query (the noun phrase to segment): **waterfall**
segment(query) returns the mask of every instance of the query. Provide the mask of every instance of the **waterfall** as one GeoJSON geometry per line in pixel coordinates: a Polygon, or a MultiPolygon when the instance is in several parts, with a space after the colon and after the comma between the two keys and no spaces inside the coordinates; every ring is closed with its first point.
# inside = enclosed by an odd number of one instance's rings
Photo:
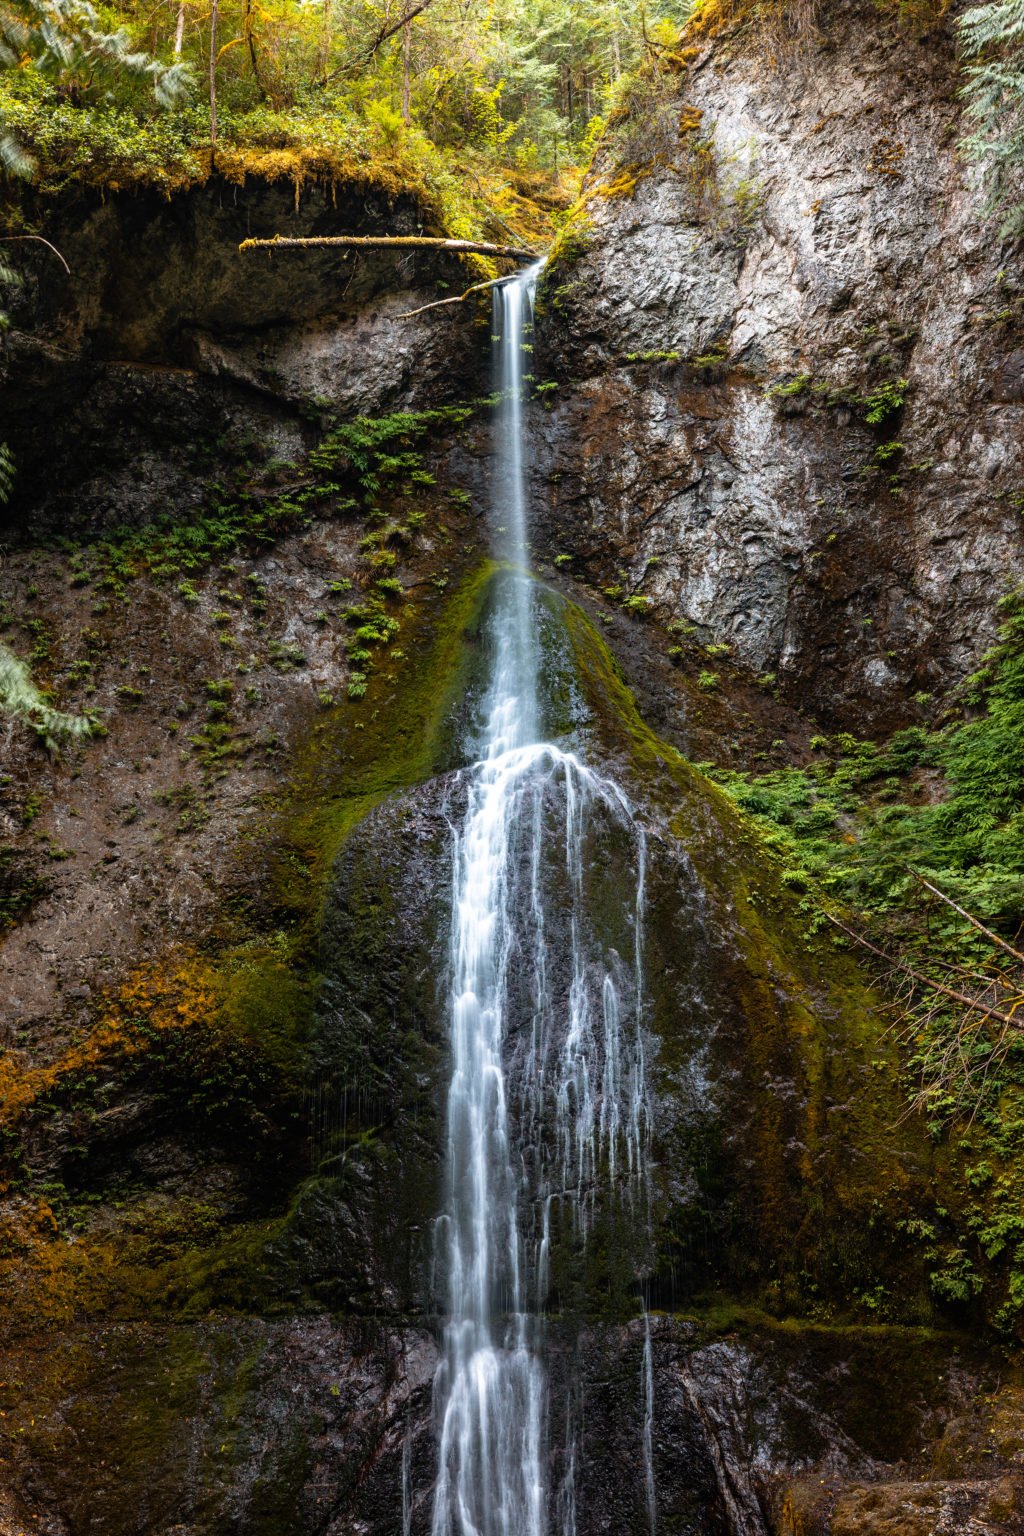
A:
{"type": "Polygon", "coordinates": [[[649,1536],[656,1536],[657,1518],[657,1495],[654,1469],[653,1446],[654,1414],[654,1389],[653,1360],[649,1317],[645,1306],[643,1311],[644,1343],[642,1358],[642,1380],[644,1409],[643,1422],[643,1460],[649,1536]]]}
{"type": "MultiPolygon", "coordinates": [[[[541,737],[541,667],[536,589],[528,571],[522,396],[537,270],[533,268],[495,289],[496,374],[500,392],[493,539],[504,568],[489,621],[490,668],[481,713],[478,761],[461,777],[466,801],[453,836],[453,888],[448,981],[451,1072],[448,1098],[445,1205],[436,1227],[437,1267],[446,1285],[443,1355],[434,1386],[439,1442],[432,1536],[545,1536],[550,1501],[574,1510],[572,1486],[550,1493],[546,1465],[548,1394],[543,1358],[544,1312],[556,1235],[567,1230],[583,1243],[605,1195],[638,1205],[642,1198],[649,1127],[642,1031],[643,834],[621,787],[587,767],[577,754],[541,737]],[[591,915],[587,852],[604,837],[629,849],[633,890],[614,893],[631,946],[603,944],[591,915]]],[[[574,1477],[575,1451],[569,1445],[567,1463],[574,1477]]]]}

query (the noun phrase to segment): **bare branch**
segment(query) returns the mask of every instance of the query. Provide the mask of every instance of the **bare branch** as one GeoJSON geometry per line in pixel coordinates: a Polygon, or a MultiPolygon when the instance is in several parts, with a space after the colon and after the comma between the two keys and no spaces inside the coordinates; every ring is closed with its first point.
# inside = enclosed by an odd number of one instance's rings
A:
{"type": "Polygon", "coordinates": [[[251,238],[241,242],[238,249],[242,252],[253,249],[340,247],[360,249],[433,250],[459,254],[477,254],[523,262],[532,262],[538,259],[538,253],[528,249],[485,242],[418,236],[361,236],[285,237],[277,235],[271,238],[251,238]]]}
{"type": "Polygon", "coordinates": [[[398,314],[394,319],[404,319],[413,317],[438,308],[461,303],[475,293],[490,289],[509,281],[509,277],[501,277],[473,285],[460,295],[429,303],[416,309],[398,314]]]}
{"type": "Polygon", "coordinates": [[[19,241],[36,241],[43,244],[56,256],[63,266],[67,274],[71,276],[71,270],[61,252],[45,238],[37,235],[20,235],[0,237],[0,241],[4,243],[19,241]]]}
{"type": "Polygon", "coordinates": [[[434,0],[422,0],[406,10],[396,22],[392,24],[385,19],[385,23],[367,49],[362,51],[357,62],[353,60],[343,64],[338,68],[325,75],[318,83],[322,86],[326,86],[339,76],[365,67],[373,58],[382,45],[431,5],[434,0]]]}
{"type": "Polygon", "coordinates": [[[365,55],[364,63],[368,63],[380,47],[414,18],[428,8],[433,0],[421,0],[421,2],[413,6],[402,15],[397,21],[381,30],[365,55]]]}
{"type": "Polygon", "coordinates": [[[1024,964],[1024,955],[988,928],[918,872],[911,868],[911,874],[928,890],[960,915],[978,931],[1020,963],[1024,964]]]}
{"type": "Polygon", "coordinates": [[[898,969],[924,987],[960,1003],[970,1011],[992,1019],[1017,1032],[1024,1032],[1024,1023],[997,1008],[986,1006],[977,999],[935,980],[920,972],[901,959],[891,956],[857,933],[830,913],[825,913],[829,920],[853,941],[865,948],[892,967],[898,969]]]}

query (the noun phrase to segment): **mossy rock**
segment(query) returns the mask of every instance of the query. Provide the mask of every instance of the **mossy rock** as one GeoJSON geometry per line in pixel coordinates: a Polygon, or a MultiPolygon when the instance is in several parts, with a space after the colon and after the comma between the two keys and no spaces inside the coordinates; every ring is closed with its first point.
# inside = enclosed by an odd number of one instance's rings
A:
{"type": "Polygon", "coordinates": [[[907,1117],[897,1055],[862,976],[827,934],[813,933],[813,911],[783,884],[780,862],[730,800],[645,726],[604,642],[580,610],[567,604],[565,617],[590,718],[590,752],[616,768],[650,829],[646,934],[650,1030],[656,1044],[658,1260],[653,1292],[667,1303],[719,1293],[758,1296],[775,1310],[923,1322],[931,1312],[924,1269],[899,1224],[953,1196],[940,1188],[931,1146],[920,1122],[907,1117]]]}

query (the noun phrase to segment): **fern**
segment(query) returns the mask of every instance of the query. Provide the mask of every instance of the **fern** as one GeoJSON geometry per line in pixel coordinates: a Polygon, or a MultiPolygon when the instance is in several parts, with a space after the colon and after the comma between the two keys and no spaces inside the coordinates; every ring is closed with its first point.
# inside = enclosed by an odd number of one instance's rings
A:
{"type": "Polygon", "coordinates": [[[974,130],[962,143],[968,155],[984,167],[989,185],[989,211],[1004,209],[1003,235],[1024,232],[1024,188],[1020,174],[1024,161],[1024,0],[994,0],[968,9],[958,23],[962,51],[970,62],[966,69],[966,82],[961,91],[974,130]]]}
{"type": "Polygon", "coordinates": [[[97,723],[91,716],[66,714],[53,708],[33,682],[27,665],[0,644],[0,711],[26,721],[51,750],[55,749],[60,738],[81,740],[93,734],[97,728],[97,723]]]}

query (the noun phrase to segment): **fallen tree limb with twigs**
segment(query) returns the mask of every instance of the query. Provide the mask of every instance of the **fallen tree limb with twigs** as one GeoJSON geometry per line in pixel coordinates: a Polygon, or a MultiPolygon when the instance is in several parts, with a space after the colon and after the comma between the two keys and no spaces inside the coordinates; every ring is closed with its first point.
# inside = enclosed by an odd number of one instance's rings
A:
{"type": "Polygon", "coordinates": [[[410,311],[402,312],[393,318],[397,319],[408,319],[434,309],[462,303],[476,293],[493,288],[511,280],[507,277],[502,277],[472,285],[464,293],[441,300],[434,301],[410,311]]]}
{"type": "Polygon", "coordinates": [[[286,249],[338,247],[358,250],[381,249],[393,249],[398,252],[422,249],[461,255],[475,254],[522,262],[532,262],[538,260],[538,253],[529,249],[486,242],[419,236],[357,236],[287,237],[277,235],[267,238],[248,238],[238,246],[240,253],[255,249],[286,249]]]}
{"type": "Polygon", "coordinates": [[[917,871],[911,869],[910,871],[922,886],[957,913],[990,941],[1002,949],[1019,963],[1024,964],[1024,955],[987,927],[917,871]]]}
{"type": "Polygon", "coordinates": [[[1000,1066],[1024,1037],[1024,966],[1019,952],[922,876],[915,875],[930,892],[960,916],[991,945],[991,960],[969,969],[937,954],[930,961],[947,972],[945,981],[927,973],[900,956],[889,953],[830,912],[825,916],[847,937],[884,963],[897,981],[893,1006],[899,1011],[892,1027],[903,1045],[912,1045],[920,1082],[909,1108],[925,1112],[944,1099],[974,1122],[1000,1066]],[[1007,965],[1003,955],[1009,955],[1014,963],[1007,965]]]}
{"type": "Polygon", "coordinates": [[[1024,1018],[1019,1019],[964,993],[928,976],[898,957],[892,956],[852,929],[831,913],[826,913],[827,918],[848,937],[886,963],[924,987],[938,993],[970,1010],[992,1019],[1019,1032],[1024,1032],[1024,1018]]]}

